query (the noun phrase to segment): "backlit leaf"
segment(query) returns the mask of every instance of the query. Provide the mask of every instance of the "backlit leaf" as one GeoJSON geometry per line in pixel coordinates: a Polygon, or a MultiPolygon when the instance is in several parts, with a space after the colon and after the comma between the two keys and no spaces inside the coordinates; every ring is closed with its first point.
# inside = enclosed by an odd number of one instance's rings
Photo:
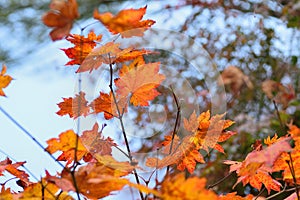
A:
{"type": "Polygon", "coordinates": [[[66,39],[67,40],[73,44],[75,46],[67,49],[62,49],[68,57],[68,58],[72,59],[65,65],[81,65],[84,60],[90,53],[93,50],[97,44],[96,42],[98,42],[101,40],[102,36],[102,35],[95,36],[97,35],[94,32],[90,32],[87,37],[82,36],[77,34],[69,34],[66,39]]]}
{"type": "Polygon", "coordinates": [[[101,155],[112,155],[112,148],[113,146],[117,146],[114,142],[110,137],[106,138],[103,138],[101,130],[100,132],[98,131],[99,127],[100,126],[96,123],[95,123],[92,130],[87,130],[83,132],[82,136],[80,136],[80,138],[83,144],[88,150],[92,155],[98,154],[101,155]]]}
{"type": "MultiPolygon", "coordinates": [[[[114,101],[113,96],[111,92],[108,94],[100,92],[100,93],[99,97],[98,97],[91,102],[89,106],[94,110],[94,113],[99,113],[103,112],[104,114],[104,118],[108,120],[114,117],[118,117],[117,107],[116,106],[114,101]]],[[[127,103],[125,98],[121,99],[117,99],[117,102],[119,110],[121,115],[125,112],[127,111],[127,103]]]]}
{"type": "Polygon", "coordinates": [[[206,179],[204,178],[194,177],[190,177],[186,179],[184,173],[181,173],[174,176],[171,176],[165,179],[161,185],[161,187],[159,191],[161,194],[161,199],[170,200],[176,199],[193,200],[206,199],[213,200],[217,200],[218,198],[216,194],[212,191],[206,189],[206,179]]]}
{"type": "MultiPolygon", "coordinates": [[[[148,101],[150,101],[160,94],[156,89],[165,78],[164,74],[159,74],[159,67],[160,63],[149,63],[145,64],[134,66],[136,67],[128,66],[124,65],[122,69],[121,68],[120,78],[115,80],[115,83],[117,87],[117,94],[122,98],[129,98],[131,103],[135,106],[147,106],[149,105],[148,101]]],[[[134,64],[137,62],[133,62],[134,64]]]]}
{"type": "Polygon", "coordinates": [[[56,113],[61,116],[65,115],[69,115],[70,117],[75,119],[80,116],[86,116],[89,114],[90,108],[87,104],[88,104],[88,102],[85,98],[85,93],[83,92],[78,93],[80,94],[76,94],[74,98],[71,97],[67,98],[63,98],[63,102],[58,103],[60,110],[57,112],[56,113]]]}
{"type": "Polygon", "coordinates": [[[76,144],[77,137],[76,132],[75,134],[73,130],[67,130],[59,135],[59,138],[53,138],[48,140],[47,142],[48,146],[45,150],[51,154],[56,153],[54,152],[60,151],[62,152],[60,156],[56,160],[63,161],[67,161],[67,165],[74,161],[75,157],[75,148],[77,148],[77,161],[78,161],[84,157],[88,152],[84,145],[82,143],[79,137],[77,147],[76,144]]]}
{"type": "Polygon", "coordinates": [[[3,90],[3,88],[6,88],[10,83],[13,78],[11,76],[7,75],[5,75],[7,67],[5,66],[7,65],[2,65],[2,69],[0,73],[0,96],[6,96],[3,90]]]}
{"type": "Polygon", "coordinates": [[[151,20],[142,20],[143,17],[146,11],[146,7],[142,7],[144,8],[134,9],[128,9],[120,11],[118,14],[114,16],[114,15],[108,12],[100,14],[97,9],[94,12],[94,18],[98,20],[107,27],[110,32],[114,34],[116,34],[120,33],[123,37],[142,36],[144,31],[155,23],[155,21],[151,20]]]}
{"type": "Polygon", "coordinates": [[[50,11],[49,11],[43,15],[42,20],[45,25],[49,27],[53,27],[54,28],[50,33],[51,38],[53,41],[62,39],[69,34],[70,31],[72,27],[73,23],[74,20],[79,17],[78,7],[77,4],[76,0],[52,0],[50,4],[50,11]]]}

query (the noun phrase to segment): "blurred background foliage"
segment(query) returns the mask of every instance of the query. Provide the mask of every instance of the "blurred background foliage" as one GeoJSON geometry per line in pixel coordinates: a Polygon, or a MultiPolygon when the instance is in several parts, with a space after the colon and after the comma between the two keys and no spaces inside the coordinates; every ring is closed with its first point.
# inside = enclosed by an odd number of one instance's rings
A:
{"type": "MultiPolygon", "coordinates": [[[[300,76],[299,66],[300,44],[300,0],[181,0],[169,2],[165,1],[124,1],[78,0],[79,10],[81,15],[80,22],[90,19],[94,8],[99,8],[100,12],[109,11],[114,13],[125,7],[137,7],[147,4],[155,5],[155,10],[151,10],[148,14],[162,20],[174,30],[185,34],[202,45],[221,72],[229,66],[236,66],[240,71],[232,70],[224,74],[226,86],[227,118],[237,121],[233,129],[238,131],[237,135],[223,144],[226,155],[213,152],[206,156],[207,164],[199,166],[199,175],[204,176],[208,179],[208,184],[212,184],[228,174],[228,167],[222,164],[222,160],[226,159],[235,160],[243,160],[246,154],[252,150],[251,145],[256,141],[277,133],[281,135],[286,134],[285,124],[291,121],[300,126],[299,80],[300,76]],[[265,90],[262,86],[266,80],[274,80],[277,84],[265,84],[265,90]],[[278,110],[274,109],[276,104],[278,110]]],[[[43,47],[50,42],[48,37],[49,29],[41,23],[40,16],[48,10],[49,0],[5,0],[0,2],[0,22],[2,29],[11,34],[10,40],[5,40],[5,34],[1,32],[0,55],[0,61],[8,63],[20,62],[29,53],[43,47]],[[23,48],[11,48],[21,44],[23,48]]],[[[220,193],[232,191],[232,186],[236,180],[235,175],[231,175],[226,181],[212,188],[220,193]]],[[[162,53],[160,59],[165,60],[171,65],[176,65],[183,70],[188,61],[173,62],[169,54],[162,53]]],[[[234,189],[241,195],[248,193],[259,193],[248,186],[245,191],[240,184],[234,189]]],[[[171,117],[175,120],[176,107],[170,98],[161,101],[172,104],[169,109],[171,117]]],[[[203,80],[190,81],[193,87],[205,90],[203,80]]],[[[201,106],[200,110],[203,111],[210,108],[210,104],[206,102],[206,97],[202,95],[201,106]]],[[[153,147],[148,141],[139,146],[141,152],[153,147]]],[[[143,124],[142,113],[137,113],[136,118],[138,123],[143,124]]],[[[149,56],[149,60],[156,60],[159,58],[149,56]]]]}

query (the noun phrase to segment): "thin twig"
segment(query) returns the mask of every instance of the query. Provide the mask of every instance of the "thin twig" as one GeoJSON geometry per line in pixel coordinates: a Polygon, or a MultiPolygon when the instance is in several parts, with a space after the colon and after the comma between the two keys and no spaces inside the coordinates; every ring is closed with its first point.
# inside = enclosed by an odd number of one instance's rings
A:
{"type": "Polygon", "coordinates": [[[228,178],[234,173],[232,172],[230,172],[230,173],[221,179],[219,180],[215,183],[208,186],[207,188],[210,189],[216,186],[224,181],[228,178]]]}
{"type": "Polygon", "coordinates": [[[275,197],[280,195],[281,194],[285,192],[289,192],[297,189],[296,188],[296,187],[291,188],[287,189],[286,188],[286,184],[284,188],[284,189],[279,192],[272,195],[266,198],[266,200],[269,200],[275,197]]]}
{"type": "Polygon", "coordinates": [[[297,183],[297,181],[294,168],[293,163],[292,157],[290,152],[288,152],[288,154],[290,158],[290,162],[287,161],[292,175],[294,184],[296,189],[297,199],[300,200],[299,193],[299,189],[297,183]]]}
{"type": "MultiPolygon", "coordinates": [[[[169,153],[170,154],[172,153],[173,143],[175,136],[177,132],[177,127],[181,126],[180,125],[180,117],[181,109],[179,104],[178,99],[172,88],[171,89],[173,96],[177,109],[176,119],[172,135],[172,138],[170,146],[169,153]]],[[[167,166],[166,172],[166,176],[168,176],[170,167],[171,166],[167,166]]]]}
{"type": "Polygon", "coordinates": [[[257,200],[260,196],[266,189],[266,187],[264,187],[256,196],[254,200],[257,200]]]}
{"type": "MultiPolygon", "coordinates": [[[[113,69],[110,54],[108,54],[109,59],[110,75],[110,80],[109,87],[113,97],[114,103],[115,103],[118,116],[118,118],[120,122],[123,136],[127,150],[128,157],[130,161],[131,165],[133,161],[130,148],[126,133],[122,118],[122,116],[120,110],[115,93],[114,92],[112,83],[113,81],[113,69]]],[[[133,173],[135,177],[137,184],[140,184],[139,178],[137,172],[135,168],[133,169],[133,173]]],[[[144,200],[144,197],[141,191],[139,191],[139,192],[141,199],[142,200],[144,200]]]]}
{"type": "Polygon", "coordinates": [[[282,133],[282,135],[285,131],[285,130],[281,117],[276,103],[274,99],[273,102],[276,112],[278,119],[279,120],[282,133]]]}

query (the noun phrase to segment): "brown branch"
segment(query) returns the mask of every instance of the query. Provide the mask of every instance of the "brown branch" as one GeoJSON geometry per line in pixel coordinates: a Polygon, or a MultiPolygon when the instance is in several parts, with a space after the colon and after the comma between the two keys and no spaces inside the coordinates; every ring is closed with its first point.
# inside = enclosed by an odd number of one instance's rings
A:
{"type": "MultiPolygon", "coordinates": [[[[121,115],[120,108],[119,108],[116,96],[114,92],[112,83],[113,81],[113,69],[110,54],[108,54],[109,60],[110,76],[110,80],[109,87],[113,97],[114,102],[116,106],[118,117],[118,118],[120,122],[123,136],[127,150],[128,157],[130,161],[131,165],[133,161],[133,159],[131,153],[131,152],[129,144],[126,133],[122,118],[123,116],[121,115]]],[[[139,178],[137,172],[135,168],[133,169],[133,173],[135,177],[137,184],[140,184],[139,178]]],[[[144,200],[144,197],[141,191],[139,191],[140,196],[142,200],[144,200]]]]}
{"type": "Polygon", "coordinates": [[[291,172],[293,179],[294,184],[296,189],[297,199],[300,200],[299,193],[299,189],[297,183],[297,181],[294,168],[293,163],[292,157],[290,152],[288,152],[288,154],[290,158],[290,163],[288,160],[287,162],[291,172]]]}
{"type": "MultiPolygon", "coordinates": [[[[181,109],[179,104],[178,99],[172,88],[171,89],[173,96],[177,109],[176,119],[172,135],[172,138],[169,151],[169,156],[172,153],[173,143],[175,136],[177,132],[177,127],[181,126],[180,125],[180,117],[181,109]]],[[[167,166],[166,175],[167,176],[168,176],[170,167],[171,166],[167,166]]]]}

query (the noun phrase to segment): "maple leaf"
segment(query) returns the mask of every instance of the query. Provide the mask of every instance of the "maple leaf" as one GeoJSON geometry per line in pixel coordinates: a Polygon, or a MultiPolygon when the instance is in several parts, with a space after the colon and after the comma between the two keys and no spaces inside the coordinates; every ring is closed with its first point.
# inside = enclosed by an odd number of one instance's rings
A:
{"type": "Polygon", "coordinates": [[[246,85],[249,89],[253,89],[253,85],[248,76],[244,75],[244,73],[238,68],[234,66],[229,66],[223,71],[219,79],[219,83],[220,85],[224,84],[225,85],[229,85],[230,88],[233,94],[237,94],[241,91],[242,87],[246,85]]]}
{"type": "MultiPolygon", "coordinates": [[[[189,172],[189,173],[193,173],[198,162],[203,163],[205,163],[203,157],[199,152],[194,144],[190,141],[190,137],[186,136],[179,144],[178,140],[173,141],[173,145],[175,146],[175,150],[169,155],[166,156],[162,159],[149,157],[146,161],[146,166],[150,167],[161,168],[165,167],[170,165],[177,164],[177,169],[181,171],[182,171],[186,168],[189,172]]],[[[168,136],[167,138],[163,143],[169,151],[171,141],[168,136]]]]}
{"type": "MultiPolygon", "coordinates": [[[[108,120],[114,117],[118,117],[118,114],[116,104],[115,104],[113,96],[111,92],[108,94],[100,92],[100,93],[99,97],[98,97],[91,102],[89,106],[93,109],[95,114],[103,112],[104,113],[104,117],[107,121],[108,120]]],[[[127,103],[125,98],[121,98],[123,99],[117,100],[118,107],[121,115],[125,112],[127,112],[127,103]]]]}
{"type": "Polygon", "coordinates": [[[15,194],[14,197],[14,199],[29,199],[33,200],[42,199],[48,199],[67,200],[72,200],[74,199],[65,192],[60,192],[60,188],[58,187],[53,183],[49,181],[48,183],[45,179],[42,179],[41,182],[34,183],[25,188],[23,192],[19,194],[15,194]]]}
{"type": "Polygon", "coordinates": [[[67,40],[73,44],[75,46],[67,49],[62,49],[68,57],[69,58],[72,60],[65,64],[68,65],[81,65],[84,60],[90,53],[95,47],[98,44],[95,42],[99,42],[102,38],[102,35],[95,36],[97,35],[93,32],[90,32],[87,37],[75,34],[69,34],[66,39],[67,40]]]}
{"type": "Polygon", "coordinates": [[[149,105],[148,101],[150,101],[160,94],[156,89],[165,78],[164,74],[158,74],[160,63],[152,63],[137,65],[135,61],[128,66],[124,65],[120,71],[120,78],[115,80],[115,83],[117,87],[117,94],[122,98],[130,98],[130,102],[135,106],[147,106],[149,105]]]}
{"type": "Polygon", "coordinates": [[[99,132],[98,133],[99,126],[96,122],[91,130],[87,130],[83,132],[82,136],[80,136],[80,138],[83,144],[89,151],[92,155],[98,154],[101,155],[112,155],[112,148],[113,146],[117,146],[111,138],[109,137],[105,139],[104,138],[101,131],[99,132]]]}
{"type": "Polygon", "coordinates": [[[14,199],[13,194],[13,193],[10,188],[5,189],[5,187],[6,186],[2,185],[0,195],[0,199],[3,200],[10,200],[14,199]]]}
{"type": "Polygon", "coordinates": [[[272,80],[265,80],[262,84],[262,89],[268,98],[274,100],[275,102],[283,105],[283,109],[287,107],[289,102],[296,97],[295,92],[295,91],[291,85],[285,86],[282,84],[272,80]]]}
{"type": "Polygon", "coordinates": [[[264,184],[269,194],[271,190],[280,191],[281,184],[277,181],[272,178],[269,174],[276,170],[272,167],[274,163],[281,154],[291,150],[290,144],[286,141],[290,138],[286,138],[280,140],[277,142],[262,150],[258,151],[254,150],[253,152],[249,153],[243,162],[227,161],[223,163],[230,165],[230,172],[236,171],[236,172],[239,177],[234,187],[240,182],[242,182],[244,187],[248,183],[253,187],[259,190],[261,189],[262,184],[264,184]]]}
{"type": "Polygon", "coordinates": [[[60,110],[57,112],[56,113],[61,116],[66,115],[68,114],[70,117],[75,119],[81,115],[86,116],[89,114],[90,108],[87,104],[88,104],[88,102],[85,98],[85,93],[83,92],[78,93],[80,94],[76,94],[74,98],[71,97],[67,98],[63,98],[63,102],[58,103],[57,105],[59,106],[60,110]]]}
{"type": "Polygon", "coordinates": [[[291,139],[289,138],[285,138],[281,140],[280,140],[275,143],[274,143],[265,149],[264,149],[260,151],[254,151],[248,154],[245,160],[245,163],[246,165],[253,162],[258,163],[262,163],[270,167],[272,166],[275,160],[279,157],[281,153],[291,151],[292,149],[290,145],[287,140],[291,139]]]}
{"type": "Polygon", "coordinates": [[[61,155],[57,158],[57,160],[62,161],[67,161],[67,165],[74,161],[75,153],[75,148],[77,148],[77,161],[78,161],[84,157],[88,152],[84,145],[83,144],[79,137],[78,140],[78,145],[76,146],[77,135],[76,134],[73,130],[68,130],[64,132],[62,132],[59,136],[59,138],[53,138],[48,140],[47,142],[48,146],[45,150],[51,154],[52,154],[58,151],[62,151],[61,155]]]}
{"type": "Polygon", "coordinates": [[[197,147],[197,149],[201,148],[207,151],[209,147],[217,150],[224,153],[224,151],[220,144],[216,144],[219,142],[224,142],[233,135],[237,132],[228,131],[224,131],[234,123],[233,121],[229,120],[222,120],[224,114],[220,115],[210,116],[210,110],[202,113],[197,117],[195,111],[191,115],[189,119],[190,120],[184,119],[184,128],[188,131],[193,133],[191,139],[197,147]]]}
{"type": "Polygon", "coordinates": [[[135,49],[132,47],[130,47],[123,49],[120,48],[120,43],[109,42],[105,44],[104,45],[94,49],[85,59],[82,63],[81,65],[76,72],[77,73],[85,72],[87,71],[92,72],[92,71],[97,69],[103,64],[112,64],[132,60],[142,55],[147,54],[154,53],[154,52],[142,49],[141,50],[135,49]]]}
{"type": "MultiPolygon", "coordinates": [[[[96,162],[89,163],[85,166],[80,167],[75,173],[74,175],[76,179],[77,185],[80,193],[91,199],[98,199],[110,195],[111,192],[120,190],[126,185],[134,186],[140,190],[147,192],[147,190],[145,187],[134,185],[136,184],[131,183],[126,179],[120,177],[130,174],[135,167],[128,162],[120,162],[115,160],[112,156],[106,155],[104,156],[96,155],[96,162]]],[[[73,179],[69,171],[65,170],[61,173],[61,177],[48,176],[48,180],[53,180],[59,187],[65,191],[75,191],[72,183],[73,179]]]]}
{"type": "Polygon", "coordinates": [[[252,187],[253,187],[259,190],[261,189],[262,184],[264,184],[269,194],[271,190],[280,191],[281,184],[277,181],[272,178],[272,177],[268,174],[272,172],[272,169],[269,167],[267,167],[261,163],[258,163],[254,162],[247,165],[243,162],[230,161],[226,161],[224,162],[225,164],[234,165],[229,167],[231,172],[236,171],[236,172],[239,177],[237,181],[233,187],[235,187],[238,183],[242,182],[244,187],[248,182],[252,187]]]}
{"type": "Polygon", "coordinates": [[[4,171],[8,172],[19,179],[22,183],[22,186],[26,187],[32,183],[29,180],[29,176],[25,171],[18,169],[18,168],[22,166],[27,162],[20,162],[12,163],[12,161],[8,158],[4,159],[6,160],[0,161],[0,176],[1,176],[5,175],[3,173],[4,171]]]}
{"type": "Polygon", "coordinates": [[[272,138],[269,136],[265,139],[264,138],[264,143],[269,146],[277,142],[278,141],[278,137],[276,133],[272,138]]]}
{"type": "Polygon", "coordinates": [[[100,14],[97,9],[94,12],[94,18],[98,20],[104,25],[106,26],[111,33],[116,34],[121,33],[122,37],[143,36],[143,32],[145,31],[155,23],[155,21],[151,20],[142,20],[143,17],[146,12],[146,5],[145,7],[137,9],[128,9],[120,11],[116,16],[108,12],[100,14]]]}
{"type": "Polygon", "coordinates": [[[6,65],[2,65],[2,69],[0,73],[0,96],[6,96],[3,90],[3,88],[6,88],[10,83],[12,79],[13,81],[13,78],[11,76],[7,75],[5,75],[7,69],[6,65]]]}
{"type": "Polygon", "coordinates": [[[184,173],[179,173],[179,174],[166,178],[161,185],[159,192],[161,193],[161,199],[171,200],[174,199],[196,200],[200,199],[204,199],[217,200],[218,198],[216,194],[212,191],[206,189],[206,179],[204,178],[194,177],[190,177],[186,179],[184,173]]]}
{"type": "Polygon", "coordinates": [[[47,26],[50,27],[54,27],[54,29],[50,32],[50,36],[53,41],[62,39],[69,34],[70,31],[72,27],[73,23],[74,20],[79,17],[78,7],[77,4],[76,0],[53,0],[50,4],[50,8],[51,10],[44,14],[42,18],[43,23],[47,26]]]}

